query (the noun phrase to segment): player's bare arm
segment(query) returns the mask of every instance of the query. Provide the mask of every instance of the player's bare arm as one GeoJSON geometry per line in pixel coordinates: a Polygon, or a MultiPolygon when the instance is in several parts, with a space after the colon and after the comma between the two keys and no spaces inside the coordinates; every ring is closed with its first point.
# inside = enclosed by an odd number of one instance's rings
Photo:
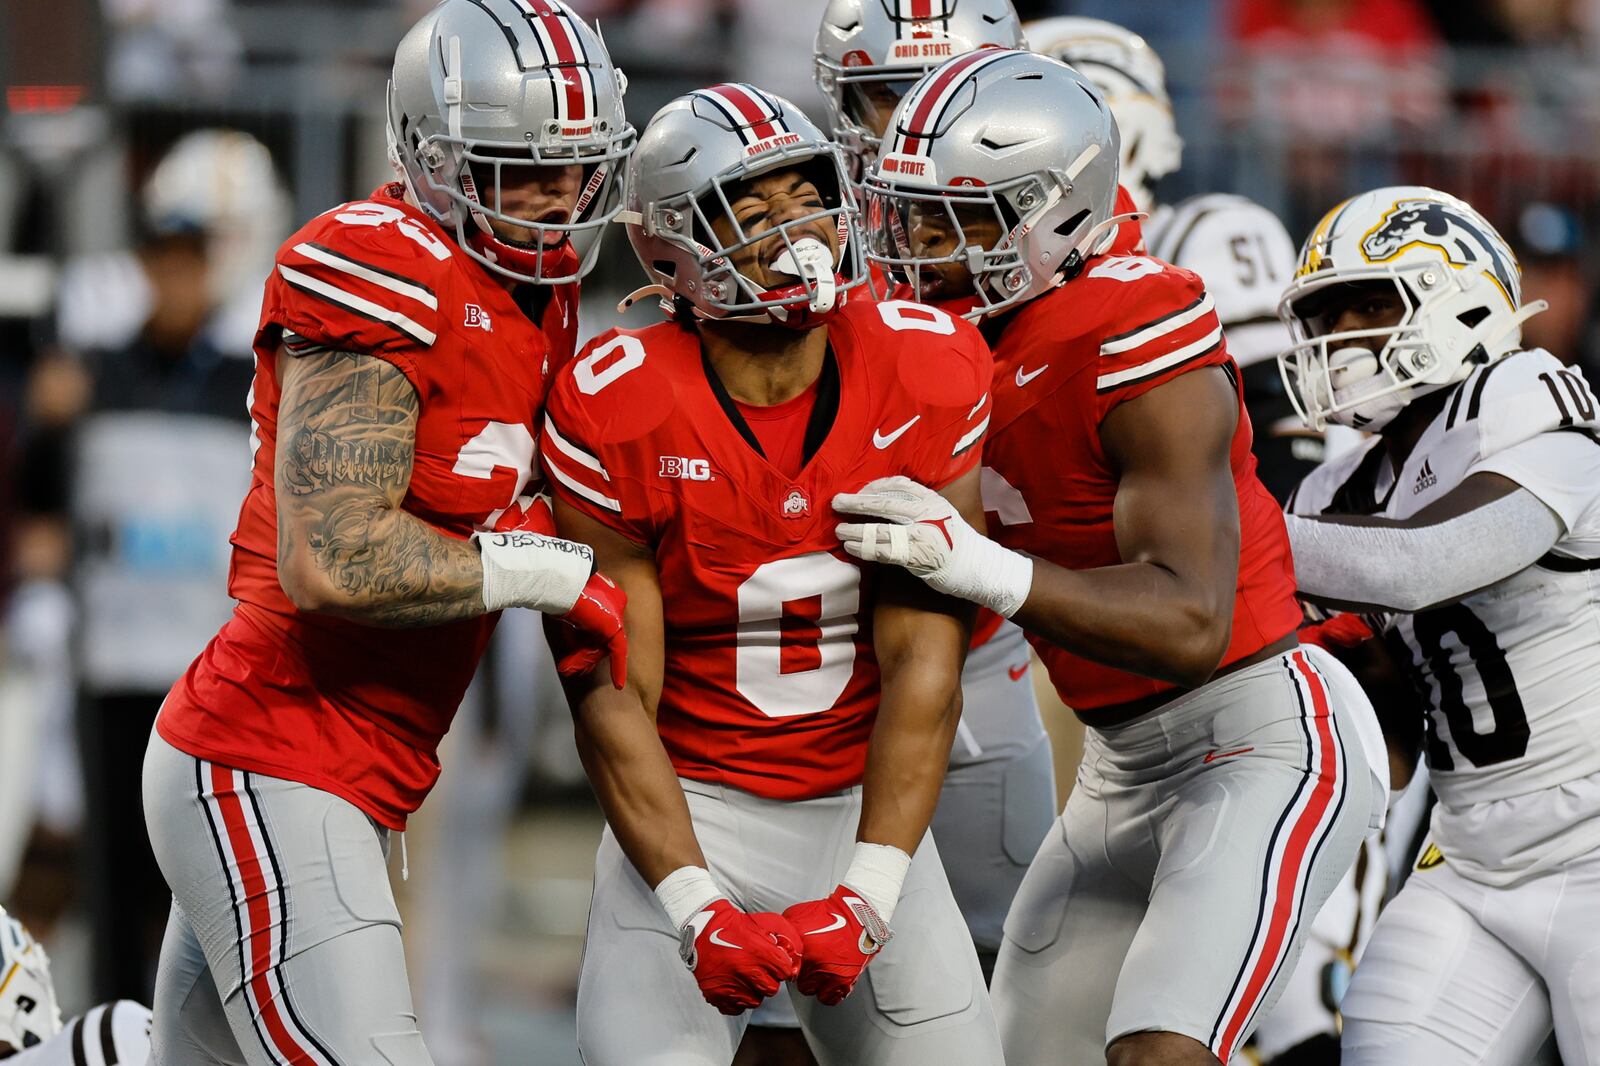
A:
{"type": "Polygon", "coordinates": [[[1013,618],[1026,628],[1093,660],[1188,687],[1202,685],[1214,672],[1228,645],[1239,555],[1238,499],[1229,463],[1229,449],[1238,418],[1236,394],[1221,368],[1208,368],[1183,375],[1117,407],[1102,423],[1101,440],[1121,475],[1114,506],[1115,536],[1124,564],[1076,572],[1036,559],[1031,594],[1013,618]]]}
{"type": "Polygon", "coordinates": [[[663,607],[655,558],[648,549],[558,500],[555,508],[558,528],[564,535],[592,544],[600,572],[611,578],[628,596],[624,622],[630,648],[627,680],[620,692],[594,675],[565,680],[567,696],[574,718],[578,751],[606,818],[626,855],[648,884],[655,886],[670,873],[685,866],[705,866],[705,859],[695,836],[683,792],[656,729],[655,716],[662,686],[664,663],[663,607]]]}
{"type": "Polygon", "coordinates": [[[1352,611],[1417,611],[1452,603],[1515,574],[1545,554],[1567,532],[1560,518],[1532,493],[1504,475],[1484,471],[1465,478],[1455,489],[1405,520],[1363,515],[1286,516],[1286,521],[1296,556],[1300,596],[1321,605],[1352,611]]]}
{"type": "Polygon", "coordinates": [[[1213,674],[1228,645],[1238,561],[1239,529],[1237,500],[1228,453],[1237,418],[1237,396],[1220,368],[1193,371],[1120,405],[1106,418],[1101,431],[1106,452],[1121,471],[1113,518],[1122,565],[1085,570],[1068,569],[1006,549],[985,537],[928,490],[903,478],[885,479],[834,500],[838,511],[889,520],[876,523],[844,523],[837,530],[849,552],[865,559],[900,563],[942,592],[972,600],[1089,659],[1188,687],[1200,686],[1213,674]]]}
{"type": "Polygon", "coordinates": [[[411,479],[419,405],[415,389],[400,370],[382,359],[358,353],[328,351],[295,358],[279,352],[282,391],[276,464],[279,576],[285,591],[298,608],[337,615],[367,624],[394,627],[428,626],[484,614],[483,572],[478,550],[469,542],[443,535],[400,508],[411,479]]]}
{"type": "MultiPolygon", "coordinates": [[[[936,806],[962,708],[960,678],[973,616],[970,605],[938,594],[902,571],[888,569],[883,575],[873,619],[874,645],[882,676],[880,706],[868,750],[858,840],[891,845],[909,854],[914,852],[927,829],[936,806]]],[[[982,521],[978,471],[974,468],[940,493],[969,521],[982,521]]]]}

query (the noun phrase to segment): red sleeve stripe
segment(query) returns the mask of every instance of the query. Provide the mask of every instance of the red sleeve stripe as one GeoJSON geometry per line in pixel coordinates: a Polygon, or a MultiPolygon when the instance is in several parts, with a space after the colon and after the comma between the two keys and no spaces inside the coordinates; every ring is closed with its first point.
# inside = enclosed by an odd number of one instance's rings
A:
{"type": "Polygon", "coordinates": [[[987,414],[979,424],[963,436],[956,444],[952,452],[952,456],[958,456],[980,441],[990,423],[990,418],[987,414]]]}
{"type": "Polygon", "coordinates": [[[568,458],[597,473],[608,482],[611,480],[608,473],[596,457],[569,442],[558,430],[548,414],[545,415],[544,428],[548,442],[568,458]]]}
{"type": "Polygon", "coordinates": [[[1214,314],[1214,304],[1210,295],[1207,291],[1197,300],[1185,307],[1161,316],[1133,330],[1104,339],[1100,348],[1100,356],[1111,356],[1131,351],[1183,328],[1209,314],[1214,314]]]}
{"type": "Polygon", "coordinates": [[[381,306],[345,290],[279,263],[278,273],[291,287],[340,307],[356,316],[389,326],[397,333],[422,346],[432,346],[437,339],[436,334],[402,313],[381,306]]]}
{"type": "Polygon", "coordinates": [[[1192,343],[1138,365],[1114,372],[1100,375],[1096,382],[1097,393],[1103,393],[1152,378],[1176,368],[1188,362],[1204,358],[1219,348],[1222,343],[1222,328],[1218,325],[1208,333],[1192,343]]]}
{"type": "Polygon", "coordinates": [[[303,242],[296,245],[293,250],[308,259],[359,278],[422,304],[431,310],[438,310],[438,301],[431,288],[378,267],[351,258],[319,244],[308,242],[303,242]]]}

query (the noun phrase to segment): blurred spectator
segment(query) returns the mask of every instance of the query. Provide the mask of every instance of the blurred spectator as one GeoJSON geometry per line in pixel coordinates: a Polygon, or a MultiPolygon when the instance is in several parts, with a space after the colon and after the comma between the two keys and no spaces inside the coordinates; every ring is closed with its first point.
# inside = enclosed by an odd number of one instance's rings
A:
{"type": "Polygon", "coordinates": [[[36,578],[71,559],[69,578],[78,609],[74,662],[85,799],[82,847],[93,944],[96,998],[146,998],[170,896],[149,851],[141,813],[140,766],[151,723],[170,684],[230,612],[226,594],[227,536],[249,481],[250,439],[244,425],[253,366],[249,347],[266,267],[287,217],[266,150],[246,136],[226,131],[205,131],[180,140],[154,172],[141,193],[145,236],[134,251],[86,257],[64,268],[56,313],[57,344],[34,370],[20,494],[36,578]]]}
{"type": "Polygon", "coordinates": [[[1441,39],[1420,0],[1231,0],[1230,26],[1234,39],[1244,45],[1254,61],[1249,67],[1248,117],[1282,127],[1285,133],[1314,142],[1383,142],[1437,118],[1444,102],[1442,75],[1437,65],[1441,39]]]}
{"type": "Polygon", "coordinates": [[[1600,370],[1600,360],[1596,360],[1596,332],[1593,272],[1583,259],[1583,232],[1577,215],[1567,208],[1544,202],[1532,202],[1522,209],[1510,231],[1523,268],[1523,300],[1545,299],[1551,308],[1529,320],[1522,329],[1526,346],[1546,348],[1564,362],[1583,362],[1585,371],[1593,378],[1600,370]]]}
{"type": "Polygon", "coordinates": [[[237,76],[242,43],[232,26],[229,0],[101,0],[108,31],[106,77],[110,95],[117,100],[186,99],[217,93],[227,88],[237,76]]]}

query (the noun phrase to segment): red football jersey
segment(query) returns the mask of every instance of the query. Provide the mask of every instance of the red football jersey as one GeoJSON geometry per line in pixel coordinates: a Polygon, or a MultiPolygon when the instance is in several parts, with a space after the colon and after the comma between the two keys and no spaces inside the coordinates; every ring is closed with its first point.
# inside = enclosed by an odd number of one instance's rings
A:
{"type": "MultiPolygon", "coordinates": [[[[1074,570],[1121,564],[1112,520],[1119,475],[1101,447],[1100,422],[1119,404],[1199,367],[1221,366],[1238,382],[1211,299],[1197,275],[1145,256],[1107,255],[1091,259],[1081,275],[1049,294],[1031,301],[1004,322],[995,350],[994,411],[984,455],[984,496],[991,535],[1006,545],[1074,570]]],[[[1279,508],[1255,475],[1251,426],[1241,398],[1230,458],[1240,509],[1241,553],[1231,637],[1224,664],[1251,654],[1293,631],[1300,621],[1287,536],[1279,508]]],[[[1088,710],[1151,696],[1174,686],[1086,660],[1042,639],[1033,640],[1063,701],[1075,709],[1088,710]]]]}
{"type": "Polygon", "coordinates": [[[797,477],[786,478],[753,448],[728,415],[705,369],[697,335],[674,322],[596,338],[551,388],[541,452],[552,491],[578,509],[655,552],[665,615],[665,671],[657,728],[679,775],[728,784],[767,798],[794,800],[830,793],[859,783],[878,700],[879,675],[871,641],[873,567],[864,567],[840,548],[831,498],[882,476],[904,475],[939,489],[976,467],[989,414],[990,354],[975,328],[942,312],[910,303],[853,300],[827,324],[837,385],[819,390],[820,419],[837,396],[831,427],[797,477]]]}
{"type": "Polygon", "coordinates": [[[285,331],[309,344],[376,355],[403,371],[420,396],[413,474],[403,508],[449,536],[522,524],[532,500],[538,418],[554,366],[570,358],[576,328],[575,291],[554,290],[543,311],[544,330],[530,320],[492,275],[459,250],[443,230],[387,186],[367,200],[343,204],[310,221],[280,248],[265,294],[250,403],[256,463],[233,542],[229,593],[239,601],[233,617],[175,685],[158,720],[161,735],[179,749],[229,766],[295,780],[344,797],[387,827],[401,829],[438,777],[437,750],[497,619],[495,615],[419,629],[376,628],[295,608],[278,582],[274,463],[280,388],[275,355],[285,331]]]}

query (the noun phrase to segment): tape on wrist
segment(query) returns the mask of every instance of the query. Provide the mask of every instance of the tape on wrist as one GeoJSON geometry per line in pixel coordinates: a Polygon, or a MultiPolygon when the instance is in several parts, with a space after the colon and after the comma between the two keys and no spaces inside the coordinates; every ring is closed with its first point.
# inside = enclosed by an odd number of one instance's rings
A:
{"type": "Polygon", "coordinates": [[[522,607],[558,615],[567,613],[575,603],[594,570],[593,550],[586,545],[529,531],[479,534],[472,535],[481,555],[483,576],[482,594],[486,610],[495,611],[510,607],[522,607]]]}
{"type": "Polygon", "coordinates": [[[694,916],[715,900],[726,896],[705,868],[696,866],[684,866],[665,876],[654,890],[674,929],[682,930],[694,916]]]}
{"type": "Polygon", "coordinates": [[[989,554],[984,583],[987,593],[985,605],[1003,617],[1009,618],[1022,607],[1031,591],[1035,561],[1031,557],[989,541],[994,548],[989,554]]]}
{"type": "Polygon", "coordinates": [[[886,926],[891,921],[912,857],[895,846],[857,841],[851,862],[841,882],[856,892],[872,906],[886,926]]]}

